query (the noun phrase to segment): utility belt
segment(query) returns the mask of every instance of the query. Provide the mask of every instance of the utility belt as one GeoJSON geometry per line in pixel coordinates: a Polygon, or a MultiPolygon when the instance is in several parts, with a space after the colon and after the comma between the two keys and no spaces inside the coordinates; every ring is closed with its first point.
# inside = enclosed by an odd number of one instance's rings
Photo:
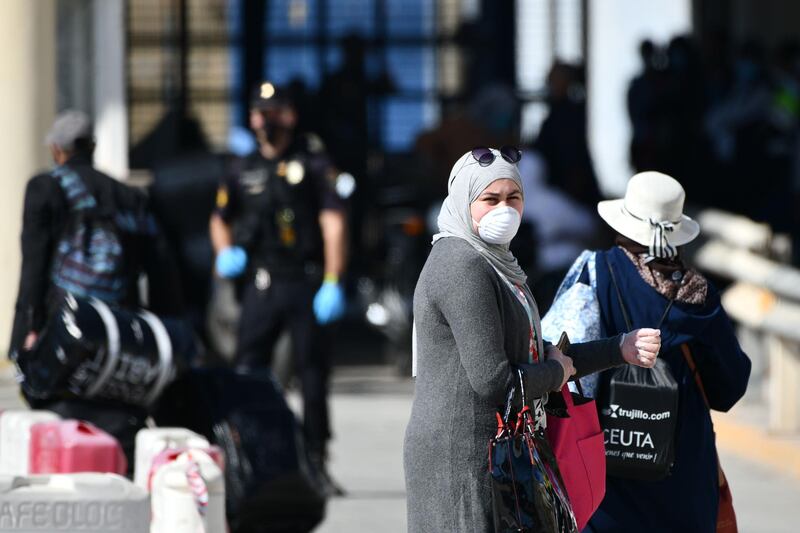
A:
{"type": "Polygon", "coordinates": [[[257,262],[249,269],[243,278],[246,284],[254,284],[258,290],[267,290],[273,283],[290,282],[305,282],[311,284],[318,284],[322,282],[324,270],[321,264],[313,261],[306,261],[304,262],[294,262],[290,264],[272,264],[265,262],[257,262]]]}

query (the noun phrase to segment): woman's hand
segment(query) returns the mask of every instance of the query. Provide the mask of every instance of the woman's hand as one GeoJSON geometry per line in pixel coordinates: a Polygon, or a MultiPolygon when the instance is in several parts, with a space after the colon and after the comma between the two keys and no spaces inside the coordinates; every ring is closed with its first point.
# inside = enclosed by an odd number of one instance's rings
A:
{"type": "Polygon", "coordinates": [[[655,364],[661,345],[660,329],[640,328],[625,334],[620,346],[623,358],[627,363],[646,368],[652,368],[655,364]]]}
{"type": "Polygon", "coordinates": [[[555,345],[548,345],[545,351],[545,355],[547,359],[552,359],[557,361],[561,364],[564,371],[563,374],[563,380],[561,384],[558,388],[558,391],[562,389],[569,379],[571,377],[576,374],[576,370],[573,364],[572,358],[563,354],[555,345]]]}

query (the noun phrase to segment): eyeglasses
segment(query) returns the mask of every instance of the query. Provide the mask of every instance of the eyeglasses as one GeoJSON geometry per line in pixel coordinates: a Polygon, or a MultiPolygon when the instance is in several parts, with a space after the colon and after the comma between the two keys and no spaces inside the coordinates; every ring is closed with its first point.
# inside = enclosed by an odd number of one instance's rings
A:
{"type": "MultiPolygon", "coordinates": [[[[496,155],[490,148],[482,147],[476,147],[471,152],[472,157],[482,166],[489,166],[494,162],[496,155]]],[[[504,160],[511,164],[515,164],[519,162],[522,154],[520,150],[515,147],[504,145],[499,150],[500,154],[504,160]]]]}

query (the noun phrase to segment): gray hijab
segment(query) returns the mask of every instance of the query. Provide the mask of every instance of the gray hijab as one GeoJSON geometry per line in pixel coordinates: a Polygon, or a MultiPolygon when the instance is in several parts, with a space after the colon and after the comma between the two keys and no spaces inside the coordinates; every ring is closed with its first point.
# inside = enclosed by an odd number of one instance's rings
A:
{"type": "Polygon", "coordinates": [[[434,236],[433,243],[444,237],[456,237],[465,240],[477,250],[495,269],[498,273],[514,284],[524,286],[527,278],[507,245],[490,244],[483,241],[473,230],[472,218],[470,212],[470,206],[491,183],[500,179],[512,179],[522,191],[522,183],[517,165],[509,163],[503,159],[498,150],[491,148],[496,158],[489,166],[481,166],[472,156],[470,151],[465,154],[454,164],[449,177],[448,186],[448,195],[443,204],[438,219],[439,233],[434,236]]]}

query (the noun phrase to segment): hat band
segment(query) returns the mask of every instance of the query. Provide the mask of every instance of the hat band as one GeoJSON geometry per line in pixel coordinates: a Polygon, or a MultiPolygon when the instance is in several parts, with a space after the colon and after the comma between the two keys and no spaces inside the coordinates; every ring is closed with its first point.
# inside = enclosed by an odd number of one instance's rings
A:
{"type": "Polygon", "coordinates": [[[676,226],[680,221],[675,222],[669,221],[658,221],[652,218],[646,220],[631,213],[623,203],[621,209],[624,214],[642,222],[648,223],[651,227],[652,233],[651,239],[649,245],[647,262],[657,258],[666,259],[674,259],[677,255],[677,248],[669,242],[668,234],[673,232],[676,226]]]}
{"type": "MultiPolygon", "coordinates": [[[[631,212],[627,207],[623,201],[621,209],[624,214],[642,222],[646,222],[650,223],[655,220],[652,218],[645,219],[638,216],[631,212]]],[[[676,221],[662,221],[665,223],[676,225],[680,224],[683,221],[680,219],[676,221]]]]}

